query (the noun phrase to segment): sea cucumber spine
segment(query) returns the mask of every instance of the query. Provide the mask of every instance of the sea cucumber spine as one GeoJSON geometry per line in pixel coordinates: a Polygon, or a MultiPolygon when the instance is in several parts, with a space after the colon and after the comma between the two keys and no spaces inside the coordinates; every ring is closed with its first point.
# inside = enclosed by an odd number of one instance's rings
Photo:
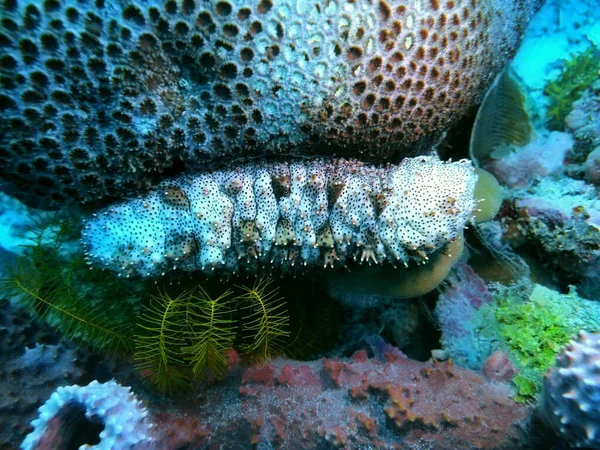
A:
{"type": "Polygon", "coordinates": [[[335,159],[298,160],[279,163],[253,163],[230,169],[203,173],[193,177],[182,177],[164,182],[145,196],[114,205],[96,214],[85,224],[82,238],[89,264],[116,271],[123,276],[157,277],[171,270],[236,273],[242,269],[252,274],[277,268],[284,273],[309,265],[333,266],[351,261],[408,265],[410,261],[425,263],[431,253],[439,251],[456,238],[472,218],[476,205],[474,190],[477,177],[470,161],[445,162],[433,155],[403,160],[400,165],[370,166],[353,160],[335,159]]]}

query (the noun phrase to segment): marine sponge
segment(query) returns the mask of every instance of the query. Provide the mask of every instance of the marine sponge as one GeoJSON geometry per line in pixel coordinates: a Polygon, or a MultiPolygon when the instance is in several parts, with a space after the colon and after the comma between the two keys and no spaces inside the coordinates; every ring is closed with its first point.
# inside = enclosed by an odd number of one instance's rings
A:
{"type": "Polygon", "coordinates": [[[83,408],[86,418],[90,423],[103,425],[103,429],[99,434],[100,442],[96,445],[82,447],[99,450],[106,449],[130,449],[139,444],[148,444],[151,440],[150,431],[153,425],[146,418],[148,413],[128,387],[124,387],[113,381],[105,383],[99,383],[93,380],[88,386],[81,386],[75,385],[58,388],[51,396],[46,403],[39,408],[39,418],[32,422],[34,429],[25,439],[21,445],[22,450],[40,448],[41,442],[52,440],[46,448],[63,448],[54,441],[61,442],[67,448],[59,435],[61,431],[56,429],[56,421],[62,419],[68,423],[69,417],[62,418],[61,414],[75,414],[76,408],[83,408]]]}
{"type": "Polygon", "coordinates": [[[555,430],[572,445],[577,448],[600,449],[600,333],[593,334],[581,332],[578,337],[572,340],[562,351],[556,360],[556,367],[552,369],[546,374],[542,402],[540,406],[545,417],[555,430]]]}
{"type": "Polygon", "coordinates": [[[466,223],[471,220],[477,203],[474,194],[477,177],[470,161],[444,162],[433,156],[405,159],[399,166],[371,167],[355,161],[337,160],[303,160],[286,163],[249,164],[233,170],[207,172],[192,178],[184,177],[165,182],[156,190],[143,197],[109,207],[96,215],[85,224],[83,239],[89,263],[130,276],[156,277],[171,270],[236,273],[243,267],[247,273],[257,274],[262,267],[278,267],[284,273],[300,266],[319,264],[325,267],[352,260],[377,264],[385,261],[407,265],[410,260],[424,264],[431,255],[459,237],[466,223]]]}
{"type": "Polygon", "coordinates": [[[404,155],[424,138],[447,127],[477,101],[493,77],[516,50],[523,28],[542,0],[419,0],[297,1],[247,0],[176,0],[135,2],[54,0],[35,1],[13,0],[2,2],[0,44],[0,165],[3,179],[12,184],[11,192],[36,205],[55,207],[69,200],[85,201],[125,195],[145,189],[166,172],[195,170],[228,154],[236,158],[279,153],[307,155],[316,152],[381,159],[404,155]]]}

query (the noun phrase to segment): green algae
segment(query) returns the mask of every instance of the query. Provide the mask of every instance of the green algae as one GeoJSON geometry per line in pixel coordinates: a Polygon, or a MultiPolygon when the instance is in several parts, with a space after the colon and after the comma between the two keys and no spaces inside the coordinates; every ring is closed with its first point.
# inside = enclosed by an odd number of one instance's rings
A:
{"type": "Polygon", "coordinates": [[[565,60],[561,73],[557,79],[549,82],[544,89],[544,94],[549,96],[550,103],[547,112],[547,126],[552,130],[564,131],[565,127],[565,119],[572,109],[572,105],[579,97],[582,92],[598,79],[600,70],[600,58],[598,52],[592,48],[587,51],[577,55],[569,60],[565,60]]]}
{"type": "Polygon", "coordinates": [[[500,341],[500,346],[506,350],[519,373],[513,380],[517,390],[516,401],[524,401],[535,399],[541,390],[544,373],[554,365],[556,357],[562,347],[568,343],[571,338],[581,330],[592,332],[600,330],[600,309],[597,303],[578,296],[573,288],[568,294],[562,294],[540,285],[535,285],[531,295],[525,299],[520,295],[513,293],[509,290],[497,296],[494,303],[482,306],[480,313],[487,318],[487,323],[492,323],[500,341]]]}

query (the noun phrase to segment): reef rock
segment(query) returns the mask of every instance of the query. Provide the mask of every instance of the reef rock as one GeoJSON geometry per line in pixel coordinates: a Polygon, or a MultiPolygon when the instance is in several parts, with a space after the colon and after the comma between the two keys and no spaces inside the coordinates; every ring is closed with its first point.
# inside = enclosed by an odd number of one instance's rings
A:
{"type": "MultiPolygon", "coordinates": [[[[184,395],[177,402],[155,401],[139,393],[137,397],[148,405],[148,415],[141,417],[143,424],[153,425],[147,436],[151,441],[134,443],[131,449],[228,448],[251,448],[308,449],[331,448],[360,449],[411,449],[434,448],[438,450],[476,447],[480,449],[512,449],[531,448],[527,422],[532,410],[530,406],[516,404],[510,397],[510,388],[505,384],[488,381],[475,372],[454,366],[451,362],[419,362],[406,359],[393,352],[388,353],[384,361],[367,358],[367,351],[359,351],[350,359],[326,359],[306,363],[277,358],[260,366],[253,365],[236,369],[221,383],[199,385],[196,391],[184,395]]],[[[139,428],[129,426],[122,429],[120,435],[122,442],[132,442],[140,436],[139,428]]],[[[96,422],[109,424],[114,413],[108,412],[95,416],[96,422]]],[[[68,429],[59,425],[53,429],[46,429],[54,439],[68,429]]],[[[131,399],[114,399],[113,404],[127,404],[135,401],[131,399]]],[[[36,438],[45,439],[41,427],[36,425],[36,438]]],[[[142,408],[136,404],[131,423],[142,408]]],[[[93,405],[85,407],[91,417],[93,405]]],[[[62,395],[71,389],[65,388],[62,395]]]]}
{"type": "Polygon", "coordinates": [[[513,54],[528,20],[542,0],[397,0],[319,1],[224,0],[214,1],[178,0],[140,2],[47,0],[42,2],[7,0],[0,6],[3,27],[0,36],[0,165],[7,190],[38,206],[55,207],[70,200],[83,201],[122,196],[151,187],[166,172],[193,171],[213,160],[223,165],[228,159],[285,154],[305,155],[319,153],[382,159],[404,156],[419,149],[437,132],[441,132],[478,101],[493,78],[513,54]]]}
{"type": "Polygon", "coordinates": [[[2,344],[0,355],[0,408],[3,425],[0,429],[0,450],[13,450],[30,430],[29,423],[35,416],[37,407],[50,396],[53,390],[62,385],[78,382],[83,378],[88,355],[66,340],[62,339],[46,327],[36,325],[23,309],[13,305],[5,299],[0,299],[0,337],[2,344]]]}

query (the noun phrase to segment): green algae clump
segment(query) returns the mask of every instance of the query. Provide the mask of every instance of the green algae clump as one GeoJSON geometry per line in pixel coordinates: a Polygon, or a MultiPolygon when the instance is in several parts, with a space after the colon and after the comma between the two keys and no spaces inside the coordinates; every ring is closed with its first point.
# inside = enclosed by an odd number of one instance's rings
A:
{"type": "Polygon", "coordinates": [[[482,308],[484,313],[491,312],[496,323],[501,344],[507,351],[519,372],[513,381],[517,389],[516,401],[526,401],[537,397],[542,386],[544,373],[554,365],[556,357],[562,347],[568,343],[572,336],[582,330],[593,332],[600,330],[600,310],[596,302],[581,298],[573,290],[568,294],[562,294],[540,285],[535,285],[533,291],[527,300],[523,301],[521,296],[509,292],[496,297],[496,302],[482,308]]]}
{"type": "Polygon", "coordinates": [[[112,353],[127,353],[133,350],[131,329],[129,325],[134,321],[136,316],[135,308],[129,301],[136,287],[106,271],[89,270],[82,252],[74,244],[79,236],[79,223],[75,219],[55,215],[35,223],[29,231],[30,241],[25,247],[23,254],[17,258],[16,263],[7,268],[8,275],[0,281],[0,288],[12,302],[25,309],[33,319],[54,329],[66,338],[97,351],[112,353]]]}
{"type": "Polygon", "coordinates": [[[572,105],[578,98],[582,91],[589,87],[592,83],[598,79],[600,70],[600,54],[592,48],[587,51],[576,56],[569,60],[565,60],[561,74],[557,79],[549,82],[544,89],[544,94],[550,97],[550,105],[547,112],[548,127],[553,130],[563,131],[565,128],[565,119],[572,109],[572,105]]]}

